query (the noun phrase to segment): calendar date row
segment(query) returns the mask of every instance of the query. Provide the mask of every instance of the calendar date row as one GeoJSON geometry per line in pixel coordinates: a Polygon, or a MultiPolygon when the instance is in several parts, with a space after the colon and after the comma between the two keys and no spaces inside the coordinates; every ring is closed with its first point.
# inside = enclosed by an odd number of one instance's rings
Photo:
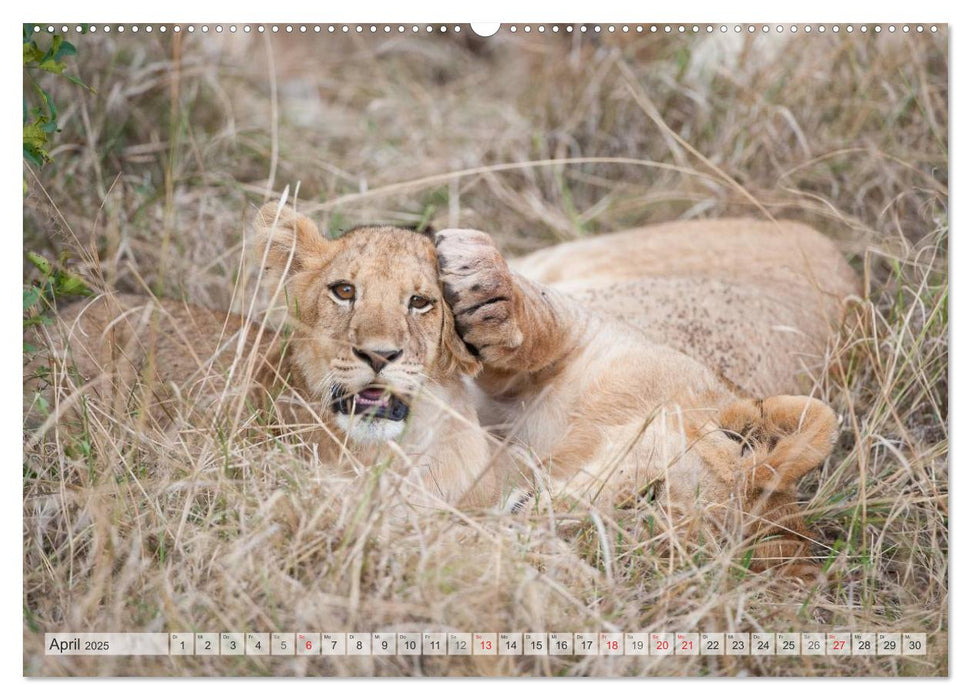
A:
{"type": "Polygon", "coordinates": [[[388,632],[199,633],[47,633],[44,640],[47,655],[296,656],[544,656],[548,655],[571,656],[760,656],[914,656],[927,654],[927,634],[906,632],[751,632],[702,632],[698,633],[630,632],[388,632]]]}

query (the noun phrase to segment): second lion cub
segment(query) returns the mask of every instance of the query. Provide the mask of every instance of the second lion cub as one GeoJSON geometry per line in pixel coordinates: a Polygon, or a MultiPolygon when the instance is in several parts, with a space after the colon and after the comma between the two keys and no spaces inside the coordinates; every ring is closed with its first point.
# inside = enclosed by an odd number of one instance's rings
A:
{"type": "Polygon", "coordinates": [[[803,368],[817,362],[845,297],[857,292],[854,275],[831,242],[806,226],[738,220],[661,226],[559,246],[508,264],[487,234],[471,230],[444,230],[437,235],[440,274],[459,335],[484,367],[476,382],[481,393],[480,418],[487,424],[504,426],[510,440],[526,444],[544,466],[554,491],[588,503],[620,503],[653,485],[659,502],[672,513],[723,523],[740,519],[755,542],[754,568],[790,562],[808,553],[805,524],[796,501],[795,481],[829,456],[837,433],[835,413],[818,399],[795,395],[803,368]]]}

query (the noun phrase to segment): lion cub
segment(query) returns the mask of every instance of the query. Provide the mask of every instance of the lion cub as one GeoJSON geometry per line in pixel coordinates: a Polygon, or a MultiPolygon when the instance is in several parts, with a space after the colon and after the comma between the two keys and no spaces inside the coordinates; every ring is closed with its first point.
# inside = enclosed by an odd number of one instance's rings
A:
{"type": "Polygon", "coordinates": [[[503,478],[487,434],[480,429],[471,395],[462,378],[479,368],[455,333],[452,315],[443,301],[433,241],[415,232],[388,227],[357,228],[334,240],[323,237],[311,220],[272,203],[257,214],[255,254],[272,294],[288,315],[288,334],[242,317],[148,296],[107,294],[64,308],[48,339],[55,371],[73,378],[78,390],[119,412],[143,411],[164,426],[179,418],[189,425],[205,424],[254,406],[272,406],[289,431],[311,433],[323,461],[359,470],[392,462],[410,491],[404,501],[425,507],[465,505],[493,506],[502,500],[503,478]]]}
{"type": "Polygon", "coordinates": [[[752,568],[791,563],[808,553],[807,531],[796,501],[795,482],[831,454],[838,424],[831,408],[811,397],[768,393],[794,390],[800,369],[820,354],[843,297],[855,291],[854,276],[833,246],[818,233],[797,224],[770,225],[748,220],[669,225],[564,244],[513,262],[514,272],[485,232],[445,229],[436,238],[445,296],[464,344],[485,368],[477,378],[483,423],[504,426],[509,440],[527,444],[546,468],[553,493],[592,504],[617,504],[635,498],[653,484],[657,501],[675,515],[722,524],[744,520],[744,531],[756,541],[752,568]]]}

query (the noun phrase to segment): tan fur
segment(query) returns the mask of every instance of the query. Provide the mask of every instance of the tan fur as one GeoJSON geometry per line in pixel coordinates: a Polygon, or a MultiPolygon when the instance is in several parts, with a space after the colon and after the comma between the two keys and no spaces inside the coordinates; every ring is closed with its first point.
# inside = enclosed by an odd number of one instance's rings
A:
{"type": "Polygon", "coordinates": [[[731,220],[671,224],[556,246],[507,265],[486,233],[456,229],[439,232],[437,244],[443,285],[461,337],[485,367],[477,382],[484,396],[480,416],[488,422],[509,426],[510,439],[524,442],[548,468],[555,491],[593,503],[622,503],[656,483],[660,499],[676,514],[723,524],[741,518],[756,543],[754,568],[786,562],[791,570],[804,574],[806,567],[795,559],[807,553],[806,529],[796,503],[795,481],[829,456],[836,433],[836,417],[828,406],[810,397],[777,395],[756,401],[748,397],[796,391],[810,370],[817,368],[828,334],[842,312],[843,298],[859,291],[853,274],[829,240],[800,224],[731,220]]]}
{"type": "Polygon", "coordinates": [[[229,395],[274,402],[286,421],[313,425],[322,459],[353,468],[392,462],[413,505],[496,505],[524,482],[506,455],[493,453],[479,421],[531,452],[558,493],[596,504],[626,502],[654,484],[658,499],[675,515],[725,525],[740,518],[755,542],[756,569],[782,561],[802,573],[807,531],[796,503],[795,481],[827,457],[837,430],[834,412],[816,399],[788,395],[815,362],[844,297],[857,289],[853,276],[831,244],[806,226],[736,221],[669,225],[559,246],[515,262],[512,271],[487,234],[462,229],[440,232],[436,246],[418,234],[388,227],[357,229],[336,240],[326,240],[307,217],[267,204],[256,217],[256,254],[272,296],[287,309],[291,334],[281,337],[244,319],[178,303],[133,296],[104,297],[63,310],[54,356],[60,368],[71,364],[96,393],[103,387],[119,409],[136,385],[151,391],[150,403],[164,414],[189,396],[203,419],[229,395]],[[369,441],[348,439],[355,426],[341,425],[330,407],[334,382],[353,391],[380,384],[412,399],[408,429],[402,435],[369,441]],[[355,351],[401,350],[401,356],[377,371],[355,351]],[[331,287],[342,280],[358,290],[353,304],[341,304],[331,287]],[[416,293],[435,302],[427,313],[414,313],[407,304],[416,293]],[[475,392],[464,378],[480,371],[475,392]]]}
{"type": "Polygon", "coordinates": [[[840,318],[844,298],[861,294],[860,282],[831,240],[804,224],[786,221],[772,222],[741,219],[674,222],[554,246],[509,263],[512,268],[525,276],[569,294],[587,306],[634,325],[654,342],[670,346],[694,358],[753,397],[805,391],[819,371],[819,359],[834,324],[840,318]]]}

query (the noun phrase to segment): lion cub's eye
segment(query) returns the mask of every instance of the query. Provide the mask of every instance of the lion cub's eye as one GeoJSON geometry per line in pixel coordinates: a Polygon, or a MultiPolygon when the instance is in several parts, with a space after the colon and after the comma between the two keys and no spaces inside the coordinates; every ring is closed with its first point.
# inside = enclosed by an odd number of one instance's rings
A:
{"type": "Polygon", "coordinates": [[[330,286],[329,288],[333,296],[340,301],[353,301],[356,296],[356,291],[354,285],[344,282],[340,282],[330,286]]]}
{"type": "Polygon", "coordinates": [[[427,298],[419,295],[413,295],[409,300],[409,309],[414,310],[420,313],[430,310],[433,304],[433,302],[427,298]]]}

